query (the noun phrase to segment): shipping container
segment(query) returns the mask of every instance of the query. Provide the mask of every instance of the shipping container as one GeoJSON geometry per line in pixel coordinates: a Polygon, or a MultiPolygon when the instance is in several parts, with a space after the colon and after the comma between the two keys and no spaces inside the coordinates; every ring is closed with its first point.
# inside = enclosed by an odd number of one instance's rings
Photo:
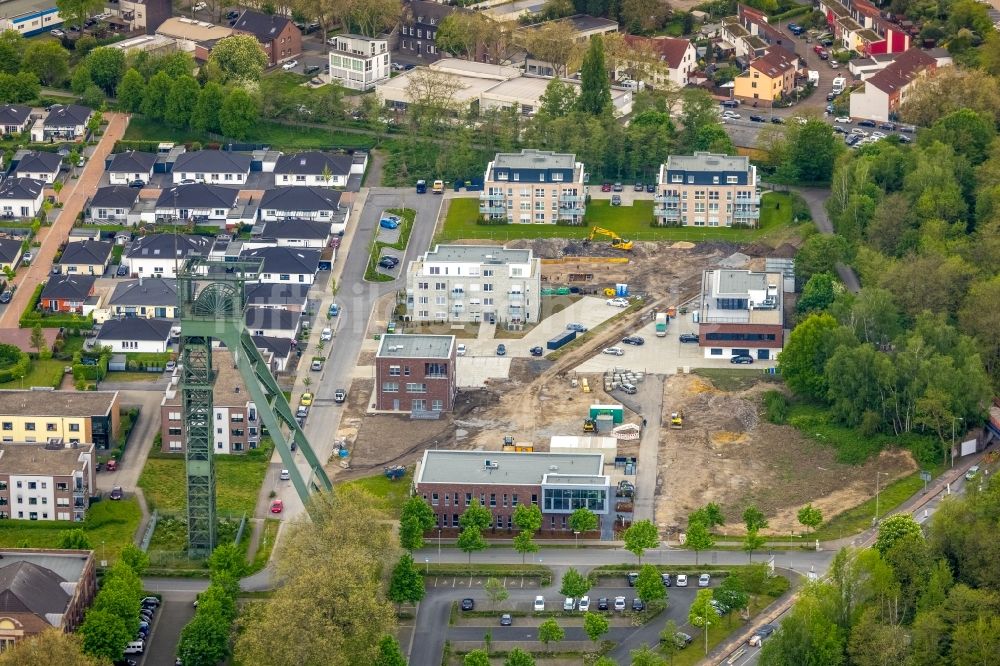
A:
{"type": "Polygon", "coordinates": [[[576,331],[570,330],[562,332],[547,342],[547,349],[551,350],[555,350],[574,340],[576,336],[576,331]]]}

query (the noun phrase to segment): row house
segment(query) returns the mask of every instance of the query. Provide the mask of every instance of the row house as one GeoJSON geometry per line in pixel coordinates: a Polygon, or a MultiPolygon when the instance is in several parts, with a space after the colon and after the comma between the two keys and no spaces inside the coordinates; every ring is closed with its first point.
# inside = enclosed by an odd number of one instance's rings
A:
{"type": "Polygon", "coordinates": [[[911,39],[909,33],[899,25],[888,20],[875,5],[867,0],[819,0],[819,9],[825,16],[830,30],[834,33],[835,43],[842,48],[856,51],[866,57],[878,54],[901,53],[911,49],[911,39]]]}

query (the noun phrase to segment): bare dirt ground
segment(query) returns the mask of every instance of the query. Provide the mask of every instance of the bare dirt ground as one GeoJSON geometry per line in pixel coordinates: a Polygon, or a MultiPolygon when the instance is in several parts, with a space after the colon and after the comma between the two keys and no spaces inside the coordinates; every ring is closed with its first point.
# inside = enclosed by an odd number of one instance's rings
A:
{"type": "Polygon", "coordinates": [[[802,529],[797,520],[796,511],[809,502],[821,509],[827,519],[872,497],[877,471],[886,472],[893,481],[918,469],[908,452],[886,452],[861,467],[836,463],[834,450],[806,438],[793,427],[772,425],[762,419],[761,395],[775,386],[761,383],[740,392],[719,391],[709,380],[695,375],[669,377],[665,387],[664,411],[684,410],[684,429],[662,431],[659,467],[661,493],[657,498],[656,521],[666,526],[684,526],[688,513],[711,501],[720,504],[729,522],[719,532],[742,535],[741,512],[753,502],[768,516],[771,534],[786,534],[802,529]]]}

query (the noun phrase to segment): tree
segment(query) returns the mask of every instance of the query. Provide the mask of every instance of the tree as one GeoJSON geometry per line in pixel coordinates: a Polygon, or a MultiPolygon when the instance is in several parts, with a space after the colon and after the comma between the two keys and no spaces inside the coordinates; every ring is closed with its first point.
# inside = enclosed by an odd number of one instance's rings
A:
{"type": "Polygon", "coordinates": [[[446,52],[456,56],[471,59],[475,59],[478,47],[482,44],[484,23],[482,14],[469,12],[455,12],[447,15],[440,21],[435,36],[435,43],[439,51],[446,52]]]}
{"type": "Polygon", "coordinates": [[[30,101],[37,98],[40,91],[40,85],[37,77],[33,72],[25,71],[13,74],[0,73],[0,102],[21,103],[30,101]]]}
{"type": "Polygon", "coordinates": [[[609,623],[606,617],[601,614],[587,611],[584,615],[584,629],[591,641],[596,644],[600,638],[608,632],[609,628],[609,623]]]}
{"type": "Polygon", "coordinates": [[[688,518],[689,523],[694,522],[701,522],[706,528],[710,530],[714,527],[725,525],[725,518],[719,505],[715,503],[708,503],[703,507],[690,514],[688,518]]]}
{"type": "Polygon", "coordinates": [[[623,538],[626,550],[637,556],[640,564],[642,556],[645,551],[659,546],[658,533],[655,525],[649,520],[641,520],[633,523],[623,534],[623,538]]]}
{"type": "Polygon", "coordinates": [[[472,524],[466,527],[460,532],[457,544],[462,551],[467,553],[469,557],[469,562],[471,565],[471,556],[473,552],[476,552],[487,549],[488,545],[484,538],[480,529],[477,525],[472,524]]]}
{"type": "Polygon", "coordinates": [[[122,617],[110,611],[91,608],[87,613],[78,633],[83,637],[83,649],[89,655],[111,661],[117,660],[122,658],[125,645],[130,640],[134,634],[126,624],[122,617]]]}
{"type": "Polygon", "coordinates": [[[519,504],[514,510],[512,518],[513,522],[520,530],[534,533],[540,529],[542,524],[542,514],[540,508],[536,505],[519,504]]]}
{"type": "Polygon", "coordinates": [[[976,165],[984,161],[991,143],[996,135],[995,121],[994,116],[980,113],[968,108],[964,108],[947,114],[938,120],[920,136],[921,145],[929,145],[935,141],[952,146],[957,154],[966,156],[972,164],[976,165]]]}
{"type": "Polygon", "coordinates": [[[788,386],[797,394],[816,399],[825,399],[827,395],[827,384],[825,370],[826,363],[833,354],[833,334],[839,328],[836,321],[830,314],[810,314],[793,329],[783,351],[778,356],[781,372],[788,386]]]}
{"type": "Polygon", "coordinates": [[[809,119],[804,125],[793,127],[788,158],[791,163],[791,168],[797,180],[803,183],[827,183],[831,179],[836,159],[843,148],[843,142],[838,141],[829,124],[819,119],[809,119]]]}
{"type": "Polygon", "coordinates": [[[527,554],[537,552],[540,547],[533,541],[533,533],[528,531],[522,531],[513,537],[513,546],[514,550],[522,555],[522,563],[525,562],[527,554]]]}
{"type": "Polygon", "coordinates": [[[743,512],[742,517],[747,531],[757,531],[768,527],[768,523],[762,511],[754,505],[750,505],[743,512]]]}
{"type": "Polygon", "coordinates": [[[670,664],[673,664],[673,659],[683,648],[676,638],[679,631],[677,624],[674,620],[668,620],[663,630],[661,630],[659,648],[661,653],[666,657],[670,664]]]}
{"type": "Polygon", "coordinates": [[[622,24],[628,28],[629,32],[636,34],[647,33],[662,28],[671,12],[670,8],[667,4],[653,0],[622,0],[620,17],[622,24]]]}
{"type": "Polygon", "coordinates": [[[979,68],[940,68],[930,75],[922,82],[927,84],[914,89],[900,109],[900,116],[908,122],[925,127],[929,127],[940,118],[953,112],[965,108],[980,113],[984,113],[996,122],[1000,113],[1000,87],[998,80],[979,68]]]}
{"type": "Polygon", "coordinates": [[[375,37],[395,24],[401,12],[400,0],[354,0],[347,3],[346,23],[361,34],[370,37],[375,37]]]}
{"type": "Polygon", "coordinates": [[[813,533],[823,521],[822,511],[811,504],[811,503],[800,509],[797,515],[798,522],[809,529],[813,533]]]}
{"type": "Polygon", "coordinates": [[[489,597],[492,607],[495,608],[497,604],[500,604],[508,598],[509,594],[504,584],[498,579],[494,577],[489,577],[484,585],[484,589],[489,597]]]}
{"type": "Polygon", "coordinates": [[[535,666],[535,662],[531,654],[517,647],[515,647],[509,652],[503,666],[535,666]]]}
{"type": "Polygon", "coordinates": [[[652,649],[649,645],[644,644],[639,648],[630,650],[631,666],[663,666],[664,662],[663,658],[652,649]]]}
{"type": "Polygon", "coordinates": [[[493,516],[489,509],[478,502],[473,502],[463,513],[459,518],[459,525],[463,528],[471,526],[477,527],[480,531],[484,531],[490,528],[493,523],[493,516]]]}
{"type": "Polygon", "coordinates": [[[267,56],[254,35],[244,35],[240,34],[222,39],[213,47],[208,62],[215,65],[223,78],[223,83],[230,81],[257,81],[268,64],[267,56]]]}
{"type": "Polygon", "coordinates": [[[223,134],[234,139],[244,139],[250,136],[258,120],[258,109],[255,101],[243,88],[234,88],[227,94],[220,110],[219,117],[220,128],[223,134]]]}
{"type": "Polygon", "coordinates": [[[835,273],[837,264],[848,259],[850,253],[847,241],[842,237],[835,235],[814,234],[808,237],[796,256],[795,272],[797,280],[804,284],[813,274],[821,272],[835,273]]]}
{"type": "Polygon", "coordinates": [[[191,124],[193,112],[197,104],[200,93],[200,88],[196,80],[190,75],[179,76],[174,80],[167,98],[167,104],[164,114],[164,119],[167,124],[176,128],[185,128],[191,124]]]}
{"type": "Polygon", "coordinates": [[[210,80],[199,91],[196,102],[192,111],[190,121],[192,128],[201,131],[217,133],[221,130],[219,118],[221,107],[225,98],[225,92],[221,85],[210,80]]]}
{"type": "Polygon", "coordinates": [[[689,522],[685,538],[684,546],[689,549],[695,551],[696,555],[696,566],[698,563],[699,555],[700,551],[711,549],[715,544],[714,539],[703,522],[699,521],[689,522]]]}
{"type": "Polygon", "coordinates": [[[23,69],[35,73],[42,85],[51,86],[60,85],[66,81],[69,75],[69,52],[56,40],[32,40],[24,50],[23,69]]]}
{"type": "Polygon", "coordinates": [[[833,302],[835,297],[837,282],[833,275],[826,272],[813,274],[803,287],[802,295],[796,305],[797,311],[801,313],[826,310],[833,302]]]}
{"type": "Polygon", "coordinates": [[[525,47],[537,60],[551,64],[557,78],[568,76],[571,66],[575,67],[580,61],[581,47],[574,37],[574,30],[570,22],[545,22],[539,28],[523,32],[523,41],[525,47]]]}
{"type": "MultiPolygon", "coordinates": [[[[172,80],[169,75],[163,72],[159,72],[150,79],[145,88],[144,95],[140,108],[142,114],[154,120],[163,119],[167,101],[172,84],[172,80]]],[[[75,82],[76,75],[73,77],[75,82]]]]}
{"type": "Polygon", "coordinates": [[[105,94],[101,87],[91,82],[83,92],[80,100],[82,104],[91,108],[101,108],[105,104],[106,98],[105,94]]]}
{"type": "Polygon", "coordinates": [[[85,533],[82,529],[73,529],[60,532],[60,541],[59,548],[65,549],[90,550],[92,547],[85,533]]]}
{"type": "Polygon", "coordinates": [[[743,546],[744,551],[748,553],[748,558],[752,563],[752,556],[754,551],[763,547],[766,542],[764,537],[760,536],[758,530],[749,530],[745,536],[743,546]]]}
{"type": "Polygon", "coordinates": [[[104,6],[103,0],[56,0],[56,7],[60,16],[65,20],[70,20],[77,25],[82,27],[87,19],[92,15],[101,10],[104,6]]]}
{"type": "Polygon", "coordinates": [[[126,71],[118,87],[117,94],[117,98],[120,106],[124,109],[131,112],[136,112],[140,111],[145,93],[146,84],[141,74],[134,68],[129,67],[126,71]]]}
{"type": "Polygon", "coordinates": [[[103,666],[106,662],[102,659],[89,656],[83,653],[81,637],[76,634],[63,632],[52,627],[38,634],[24,636],[0,653],[0,666],[36,666],[40,664],[59,664],[59,666],[103,666]]]}
{"type": "Polygon", "coordinates": [[[424,596],[425,590],[423,578],[415,567],[413,558],[410,553],[403,553],[392,572],[387,595],[390,600],[398,604],[419,602],[424,596]]]}
{"type": "Polygon", "coordinates": [[[563,576],[560,590],[560,594],[564,596],[578,599],[586,594],[591,587],[591,582],[589,578],[583,575],[574,568],[570,567],[563,576]]]}
{"type": "Polygon", "coordinates": [[[602,37],[595,35],[591,40],[581,68],[580,91],[578,102],[579,110],[593,116],[603,116],[610,113],[612,109],[610,86],[605,60],[602,37]]]}
{"type": "Polygon", "coordinates": [[[86,59],[92,81],[97,85],[109,96],[114,96],[119,82],[126,71],[126,56],[123,50],[110,47],[99,47],[89,53],[86,59]]]}
{"type": "Polygon", "coordinates": [[[712,604],[713,596],[713,591],[710,589],[701,589],[697,591],[696,597],[689,608],[688,619],[691,624],[696,627],[702,628],[705,638],[705,655],[708,651],[707,644],[709,627],[715,620],[718,616],[712,604]]]}
{"type": "Polygon", "coordinates": [[[379,643],[379,651],[374,666],[407,666],[407,662],[402,652],[398,642],[394,636],[388,634],[383,636],[379,643]]]}
{"type": "Polygon", "coordinates": [[[565,635],[563,628],[557,622],[554,618],[549,618],[541,623],[538,628],[538,638],[545,646],[547,651],[550,643],[556,643],[562,641],[565,635]]]}
{"type": "Polygon", "coordinates": [[[463,666],[490,666],[490,658],[485,649],[476,649],[466,654],[463,659],[463,666]]]}
{"type": "Polygon", "coordinates": [[[199,598],[199,610],[191,621],[182,628],[177,652],[178,656],[185,665],[196,666],[214,666],[227,657],[229,652],[230,619],[201,611],[202,602],[199,598]]]}
{"type": "MultiPolygon", "coordinates": [[[[37,354],[41,355],[42,349],[46,347],[45,337],[40,324],[36,324],[32,329],[30,340],[31,346],[35,349],[37,354]]],[[[82,533],[82,529],[77,531],[82,533]]]]}
{"type": "Polygon", "coordinates": [[[587,508],[579,508],[570,515],[568,522],[570,529],[574,532],[584,533],[596,531],[599,526],[599,521],[598,516],[587,508]]]}
{"type": "Polygon", "coordinates": [[[878,533],[874,547],[882,556],[893,547],[895,543],[909,535],[922,535],[921,527],[910,514],[902,513],[889,516],[880,523],[878,533]]]}
{"type": "Polygon", "coordinates": [[[726,576],[719,587],[714,590],[713,594],[713,598],[719,602],[723,607],[731,611],[742,609],[748,606],[749,602],[749,596],[740,578],[736,576],[726,576]]]}
{"type": "Polygon", "coordinates": [[[635,586],[638,597],[647,603],[657,603],[665,601],[667,597],[666,589],[659,571],[656,567],[647,564],[642,566],[639,571],[635,586]]]}
{"type": "Polygon", "coordinates": [[[128,543],[122,549],[119,556],[119,562],[128,568],[137,578],[143,575],[149,564],[149,557],[147,553],[132,543],[128,543]]]}
{"type": "Polygon", "coordinates": [[[825,611],[824,602],[817,597],[818,590],[807,589],[782,622],[780,629],[763,644],[760,656],[760,663],[764,666],[798,666],[810,664],[828,666],[840,666],[845,663],[844,656],[845,639],[843,632],[825,611]]]}
{"type": "Polygon", "coordinates": [[[853,664],[857,666],[888,666],[895,664],[906,663],[908,637],[901,626],[884,624],[878,619],[876,610],[869,608],[862,615],[860,620],[853,628],[847,650],[853,664]]]}
{"type": "MultiPolygon", "coordinates": [[[[22,69],[22,56],[26,54],[26,50],[24,46],[25,41],[22,35],[15,30],[7,29],[0,33],[0,73],[15,74],[22,69]]],[[[51,42],[57,44],[57,42],[51,42]]]]}

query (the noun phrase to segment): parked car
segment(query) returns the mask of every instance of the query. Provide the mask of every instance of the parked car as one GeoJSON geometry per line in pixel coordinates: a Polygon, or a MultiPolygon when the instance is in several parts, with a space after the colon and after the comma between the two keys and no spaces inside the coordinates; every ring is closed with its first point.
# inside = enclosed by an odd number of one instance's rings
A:
{"type": "Polygon", "coordinates": [[[379,267],[390,270],[394,269],[399,263],[399,259],[395,257],[389,256],[385,256],[378,262],[379,267]]]}
{"type": "Polygon", "coordinates": [[[633,384],[625,382],[620,385],[620,390],[627,394],[632,395],[636,395],[638,388],[633,384]]]}
{"type": "Polygon", "coordinates": [[[110,500],[121,500],[123,497],[123,490],[121,486],[115,485],[112,489],[109,496],[110,500]]]}
{"type": "Polygon", "coordinates": [[[584,326],[582,324],[573,322],[566,325],[566,329],[569,330],[575,331],[579,333],[585,333],[588,329],[584,326]]]}
{"type": "Polygon", "coordinates": [[[635,597],[632,602],[631,607],[633,611],[643,611],[645,607],[643,602],[639,597],[635,597]]]}
{"type": "Polygon", "coordinates": [[[619,347],[609,347],[604,349],[602,353],[607,355],[620,356],[624,356],[624,350],[619,347]]]}
{"type": "Polygon", "coordinates": [[[607,305],[617,307],[624,308],[629,307],[630,303],[628,299],[620,297],[618,298],[607,299],[606,303],[607,305]]]}
{"type": "Polygon", "coordinates": [[[328,316],[335,317],[339,315],[340,311],[340,307],[337,303],[332,303],[329,307],[328,312],[328,316]]]}
{"type": "Polygon", "coordinates": [[[532,357],[541,357],[544,353],[544,349],[540,346],[533,346],[529,351],[532,357]]]}
{"type": "Polygon", "coordinates": [[[702,573],[699,577],[698,586],[701,587],[710,587],[711,578],[710,574],[706,573],[702,573]]]}
{"type": "Polygon", "coordinates": [[[59,29],[52,29],[54,30],[50,30],[50,34],[54,37],[61,38],[65,36],[66,34],[63,30],[59,29]]]}
{"type": "Polygon", "coordinates": [[[661,573],[661,581],[665,587],[671,587],[671,575],[668,573],[661,573]]]}
{"type": "Polygon", "coordinates": [[[173,372],[176,368],[176,361],[172,360],[170,360],[166,362],[165,367],[165,371],[168,372],[173,372]]]}
{"type": "Polygon", "coordinates": [[[310,392],[304,392],[300,398],[300,405],[308,407],[312,405],[313,399],[313,394],[310,392]]]}
{"type": "Polygon", "coordinates": [[[698,334],[688,333],[679,335],[679,341],[683,343],[695,343],[699,342],[699,338],[698,334]]]}
{"type": "Polygon", "coordinates": [[[609,183],[603,183],[601,189],[602,192],[611,192],[612,190],[612,185],[609,183]]]}
{"type": "MultiPolygon", "coordinates": [[[[319,72],[321,68],[319,65],[314,65],[303,68],[304,74],[308,76],[319,72]]],[[[301,105],[300,108],[301,110],[301,105]]]]}
{"type": "Polygon", "coordinates": [[[623,612],[626,608],[626,598],[623,596],[616,596],[614,603],[614,610],[616,611],[623,612]]]}
{"type": "Polygon", "coordinates": [[[545,601],[544,596],[540,595],[535,597],[533,604],[533,610],[536,612],[543,612],[545,609],[545,601]]]}
{"type": "Polygon", "coordinates": [[[321,371],[323,367],[323,360],[319,359],[314,359],[311,364],[311,371],[321,371]]]}
{"type": "Polygon", "coordinates": [[[722,117],[724,119],[740,119],[741,115],[733,111],[728,110],[723,112],[722,117]]]}
{"type": "Polygon", "coordinates": [[[497,345],[496,351],[496,355],[499,356],[505,356],[506,354],[506,349],[505,345],[501,343],[497,345]]]}
{"type": "Polygon", "coordinates": [[[114,459],[110,459],[106,464],[106,470],[110,472],[117,471],[117,461],[114,459]]]}
{"type": "Polygon", "coordinates": [[[835,133],[842,134],[848,134],[847,130],[843,127],[839,125],[834,125],[832,128],[835,133]]]}
{"type": "Polygon", "coordinates": [[[655,193],[656,191],[656,185],[654,184],[648,184],[646,187],[646,192],[649,193],[655,193]]]}
{"type": "Polygon", "coordinates": [[[285,71],[290,71],[294,69],[294,68],[298,66],[298,61],[293,59],[293,60],[287,62],[282,65],[282,69],[285,71]]]}
{"type": "Polygon", "coordinates": [[[564,611],[572,611],[576,609],[576,600],[571,597],[566,597],[564,601],[563,608],[564,611]]]}
{"type": "Polygon", "coordinates": [[[467,352],[467,346],[463,343],[459,343],[456,348],[456,356],[465,356],[467,352]]]}
{"type": "Polygon", "coordinates": [[[752,364],[754,361],[753,357],[749,355],[736,355],[731,358],[730,361],[733,364],[752,364]]]}
{"type": "Polygon", "coordinates": [[[856,124],[860,125],[858,126],[875,128],[879,125],[874,120],[866,119],[862,119],[856,124]]]}
{"type": "Polygon", "coordinates": [[[775,116],[771,118],[771,123],[774,124],[784,124],[784,122],[783,118],[776,116],[775,116]]]}
{"type": "Polygon", "coordinates": [[[641,182],[636,182],[634,186],[633,191],[638,192],[643,192],[645,188],[644,184],[641,182]]]}
{"type": "Polygon", "coordinates": [[[512,626],[512,616],[508,613],[503,613],[500,618],[500,626],[512,626]]]}
{"type": "Polygon", "coordinates": [[[578,610],[581,612],[589,612],[590,606],[590,600],[589,596],[585,595],[580,598],[578,604],[578,610]]]}
{"type": "Polygon", "coordinates": [[[640,346],[644,344],[644,339],[640,336],[635,335],[633,336],[627,336],[621,340],[625,344],[636,346],[640,346]]]}
{"type": "Polygon", "coordinates": [[[748,641],[748,644],[753,647],[760,646],[765,639],[775,632],[776,626],[769,624],[764,624],[755,631],[748,641]]]}
{"type": "Polygon", "coordinates": [[[474,600],[471,598],[463,598],[461,601],[461,611],[470,611],[474,610],[474,600]]]}
{"type": "Polygon", "coordinates": [[[965,479],[970,481],[974,479],[976,475],[980,472],[980,465],[974,465],[968,469],[965,475],[965,479]]]}
{"type": "Polygon", "coordinates": [[[145,181],[140,179],[136,179],[129,182],[129,188],[141,188],[145,187],[146,183],[145,181]]]}
{"type": "Polygon", "coordinates": [[[622,202],[621,196],[619,195],[613,195],[611,199],[611,205],[614,206],[621,206],[622,202]]]}
{"type": "Polygon", "coordinates": [[[612,191],[615,192],[622,192],[623,190],[623,186],[621,182],[615,182],[613,186],[612,191]]]}
{"type": "Polygon", "coordinates": [[[634,587],[638,578],[638,572],[629,572],[626,576],[626,581],[630,587],[634,587]]]}
{"type": "Polygon", "coordinates": [[[289,470],[285,469],[281,469],[279,475],[279,480],[290,480],[290,475],[289,470]]]}
{"type": "Polygon", "coordinates": [[[271,514],[280,514],[283,510],[283,501],[280,499],[276,499],[271,502],[270,509],[271,514]]]}
{"type": "Polygon", "coordinates": [[[597,606],[597,611],[608,611],[610,606],[609,603],[609,598],[603,597],[598,599],[597,606]]]}
{"type": "Polygon", "coordinates": [[[22,256],[22,261],[26,264],[30,263],[33,258],[33,254],[29,251],[30,252],[24,252],[22,256]]]}
{"type": "Polygon", "coordinates": [[[767,122],[766,120],[763,116],[757,115],[752,115],[749,117],[750,121],[755,122],[762,123],[767,122]]]}
{"type": "Polygon", "coordinates": [[[380,220],[380,227],[386,229],[392,230],[396,229],[400,226],[401,220],[399,217],[392,215],[385,215],[380,220]]]}
{"type": "Polygon", "coordinates": [[[838,123],[842,123],[849,124],[852,122],[850,117],[842,116],[840,116],[835,118],[835,122],[838,123]]]}
{"type": "Polygon", "coordinates": [[[341,403],[345,402],[347,393],[346,389],[340,388],[335,391],[334,398],[335,403],[341,404],[341,403]]]}
{"type": "Polygon", "coordinates": [[[235,19],[239,17],[240,13],[239,12],[235,10],[230,10],[232,11],[227,12],[226,18],[229,20],[235,19]]]}
{"type": "Polygon", "coordinates": [[[326,326],[321,332],[321,341],[332,341],[332,329],[326,326]]]}
{"type": "MultiPolygon", "coordinates": [[[[678,648],[683,649],[690,645],[693,639],[690,635],[684,632],[676,632],[673,637],[674,641],[678,648]]],[[[659,640],[664,641],[663,636],[659,640]]]]}
{"type": "Polygon", "coordinates": [[[8,289],[3,291],[0,295],[0,303],[5,304],[10,302],[12,298],[12,291],[8,289]]]}
{"type": "Polygon", "coordinates": [[[688,583],[688,578],[686,574],[678,574],[676,577],[676,587],[687,587],[688,583]]]}
{"type": "Polygon", "coordinates": [[[730,109],[739,107],[740,103],[738,100],[732,99],[734,100],[725,100],[721,102],[721,106],[725,108],[730,109]]]}

